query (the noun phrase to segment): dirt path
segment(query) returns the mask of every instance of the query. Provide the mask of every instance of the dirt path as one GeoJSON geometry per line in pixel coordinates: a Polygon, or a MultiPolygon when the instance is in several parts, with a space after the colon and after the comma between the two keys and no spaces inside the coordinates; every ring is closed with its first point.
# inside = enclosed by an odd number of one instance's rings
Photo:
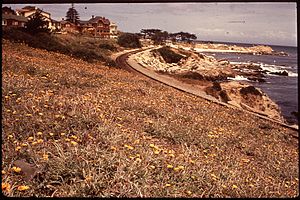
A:
{"type": "MultiPolygon", "coordinates": [[[[268,120],[289,128],[296,130],[298,130],[298,127],[292,126],[286,124],[270,118],[259,114],[260,113],[251,112],[237,107],[233,105],[222,102],[215,98],[209,95],[208,95],[203,91],[190,84],[185,83],[169,76],[159,74],[142,66],[136,62],[134,58],[134,54],[148,49],[140,49],[138,50],[130,51],[115,58],[118,65],[121,68],[134,73],[138,73],[148,77],[154,80],[184,92],[195,95],[217,104],[246,112],[254,115],[260,118],[268,120]]],[[[298,132],[296,136],[294,137],[298,137],[298,132]]]]}

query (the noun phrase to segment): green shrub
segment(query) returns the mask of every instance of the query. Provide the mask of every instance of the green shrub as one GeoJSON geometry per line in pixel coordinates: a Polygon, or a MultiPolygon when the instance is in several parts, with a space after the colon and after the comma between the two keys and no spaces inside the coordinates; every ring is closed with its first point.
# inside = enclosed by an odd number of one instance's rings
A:
{"type": "Polygon", "coordinates": [[[164,47],[160,48],[156,50],[153,50],[158,52],[159,52],[159,53],[167,63],[178,63],[183,57],[182,55],[178,54],[173,51],[168,47],[164,47]]]}
{"type": "Polygon", "coordinates": [[[78,41],[78,38],[68,42],[64,42],[64,40],[49,34],[45,33],[38,33],[34,35],[28,34],[30,33],[25,32],[25,29],[19,28],[18,29],[14,28],[3,28],[3,38],[16,42],[23,42],[31,47],[43,49],[60,53],[72,56],[83,60],[88,62],[92,62],[97,60],[105,62],[106,66],[115,67],[116,63],[108,56],[109,54],[104,51],[112,50],[114,51],[118,49],[112,44],[107,43],[103,43],[98,45],[92,44],[88,45],[88,40],[84,42],[78,41]],[[100,50],[97,46],[101,48],[100,50]]]}
{"type": "Polygon", "coordinates": [[[125,34],[120,35],[117,42],[118,42],[119,45],[127,48],[141,48],[141,42],[140,44],[139,38],[136,34],[128,33],[123,33],[125,34]]]}
{"type": "Polygon", "coordinates": [[[75,48],[72,50],[72,54],[73,56],[89,62],[92,62],[94,60],[99,60],[103,61],[104,59],[104,57],[89,49],[81,47],[77,48],[75,48]]]}
{"type": "Polygon", "coordinates": [[[116,51],[117,49],[114,45],[106,43],[101,43],[103,44],[99,44],[99,48],[104,49],[106,49],[112,51],[116,51]]]}

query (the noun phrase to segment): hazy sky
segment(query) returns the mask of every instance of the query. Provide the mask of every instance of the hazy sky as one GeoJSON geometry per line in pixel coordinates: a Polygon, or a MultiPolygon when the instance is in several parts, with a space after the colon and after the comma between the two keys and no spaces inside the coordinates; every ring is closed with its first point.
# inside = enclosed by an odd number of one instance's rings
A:
{"type": "MultiPolygon", "coordinates": [[[[220,41],[250,43],[270,44],[277,45],[297,46],[297,10],[295,2],[245,3],[162,3],[134,4],[130,3],[92,4],[75,4],[75,8],[79,13],[81,21],[90,19],[92,15],[105,17],[118,24],[119,30],[126,32],[138,32],[144,28],[157,28],[171,32],[176,32],[183,31],[196,34],[199,40],[220,41]]],[[[60,20],[65,17],[67,11],[71,4],[37,4],[36,6],[50,13],[53,19],[60,20]]],[[[24,7],[28,4],[24,5],[2,5],[5,6],[10,6],[15,9],[24,7]]]]}

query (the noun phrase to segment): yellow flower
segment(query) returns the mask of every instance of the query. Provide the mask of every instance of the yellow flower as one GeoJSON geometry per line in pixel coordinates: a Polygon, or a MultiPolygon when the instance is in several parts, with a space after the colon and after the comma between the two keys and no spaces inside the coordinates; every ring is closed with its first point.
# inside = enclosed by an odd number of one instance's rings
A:
{"type": "Polygon", "coordinates": [[[2,191],[4,191],[9,192],[11,187],[9,183],[2,183],[2,191]]]}
{"type": "Polygon", "coordinates": [[[161,152],[157,150],[153,152],[155,153],[153,154],[159,154],[161,152]]]}
{"type": "Polygon", "coordinates": [[[111,145],[111,150],[116,151],[117,150],[116,147],[112,146],[111,145]]]}
{"type": "Polygon", "coordinates": [[[190,163],[195,164],[195,161],[194,160],[190,160],[190,163]]]}
{"type": "Polygon", "coordinates": [[[179,171],[180,170],[177,166],[176,168],[175,166],[174,171],[179,171]]]}
{"type": "Polygon", "coordinates": [[[168,166],[167,164],[167,168],[171,169],[172,167],[173,169],[173,166],[169,164],[168,166]]]}
{"type": "Polygon", "coordinates": [[[48,159],[49,161],[48,155],[47,154],[43,154],[43,159],[47,161],[48,159]]]}
{"type": "Polygon", "coordinates": [[[2,171],[2,175],[6,174],[6,173],[3,169],[2,171]]]}
{"type": "Polygon", "coordinates": [[[37,143],[43,143],[43,139],[39,139],[38,138],[37,143]]]}
{"type": "Polygon", "coordinates": [[[52,136],[55,134],[50,132],[49,135],[52,136]]]}
{"type": "Polygon", "coordinates": [[[71,137],[71,138],[75,139],[79,138],[77,136],[73,135],[69,137],[71,137]]]}
{"type": "Polygon", "coordinates": [[[21,185],[23,186],[18,186],[17,190],[20,191],[22,191],[30,189],[30,187],[29,186],[21,185]]]}
{"type": "Polygon", "coordinates": [[[68,141],[72,141],[68,138],[65,138],[65,141],[70,142],[68,141]]]}
{"type": "Polygon", "coordinates": [[[12,170],[17,173],[19,173],[21,170],[21,168],[17,167],[13,166],[15,167],[12,167],[12,170]]]}
{"type": "Polygon", "coordinates": [[[28,139],[26,140],[30,141],[34,139],[33,137],[28,137],[28,139]]]}
{"type": "Polygon", "coordinates": [[[15,148],[15,151],[18,151],[22,148],[19,146],[15,148]]]}
{"type": "Polygon", "coordinates": [[[135,148],[129,145],[126,145],[125,143],[124,147],[126,147],[131,150],[132,150],[134,149],[135,148]]]}
{"type": "Polygon", "coordinates": [[[37,132],[37,135],[42,135],[42,132],[37,132]]]}
{"type": "Polygon", "coordinates": [[[25,143],[23,143],[22,142],[21,146],[25,147],[29,145],[25,143]]]}
{"type": "Polygon", "coordinates": [[[171,184],[167,184],[164,186],[169,187],[171,186],[171,184]]]}
{"type": "Polygon", "coordinates": [[[173,154],[169,154],[170,157],[175,157],[175,155],[173,154]]]}
{"type": "Polygon", "coordinates": [[[43,116],[43,113],[37,113],[41,116],[43,116]]]}
{"type": "Polygon", "coordinates": [[[150,166],[151,169],[155,169],[155,166],[151,165],[150,166]]]}
{"type": "Polygon", "coordinates": [[[70,142],[70,143],[75,146],[78,144],[77,142],[73,141],[70,142]]]}
{"type": "Polygon", "coordinates": [[[184,166],[178,166],[179,169],[184,169],[184,166]]]}
{"type": "Polygon", "coordinates": [[[7,135],[9,136],[6,138],[11,139],[13,138],[13,135],[7,135]]]}
{"type": "Polygon", "coordinates": [[[65,134],[66,133],[61,133],[61,136],[64,136],[65,134]]]}
{"type": "Polygon", "coordinates": [[[153,148],[155,145],[153,144],[148,145],[153,148]]]}
{"type": "Polygon", "coordinates": [[[193,193],[190,191],[186,191],[187,194],[190,195],[193,193]]]}
{"type": "Polygon", "coordinates": [[[233,189],[237,189],[239,187],[235,185],[232,186],[233,189]]]}
{"type": "Polygon", "coordinates": [[[32,141],[32,145],[36,145],[37,143],[35,140],[33,143],[32,141]]]}

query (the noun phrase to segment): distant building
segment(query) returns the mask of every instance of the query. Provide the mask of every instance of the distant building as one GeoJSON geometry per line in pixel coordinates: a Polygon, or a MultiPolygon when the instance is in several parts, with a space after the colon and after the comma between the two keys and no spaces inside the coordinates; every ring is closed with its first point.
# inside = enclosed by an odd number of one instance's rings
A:
{"type": "Polygon", "coordinates": [[[117,26],[114,22],[111,22],[109,27],[110,29],[110,38],[113,38],[114,39],[118,37],[118,33],[117,26]]]}
{"type": "Polygon", "coordinates": [[[72,33],[75,34],[80,32],[80,27],[73,23],[65,20],[63,19],[64,20],[60,21],[61,29],[60,29],[62,34],[72,33]]]}
{"type": "Polygon", "coordinates": [[[61,25],[58,23],[53,23],[53,20],[51,18],[51,14],[40,9],[34,6],[26,6],[21,9],[17,9],[16,11],[17,15],[26,17],[28,19],[32,18],[36,12],[40,12],[44,19],[47,23],[47,27],[51,30],[53,31],[58,29],[58,27],[56,27],[61,25]]]}
{"type": "Polygon", "coordinates": [[[80,21],[81,32],[85,34],[89,34],[96,37],[105,38],[110,38],[110,21],[104,17],[96,16],[97,17],[92,16],[92,17],[90,20],[86,21],[80,21]]]}
{"type": "Polygon", "coordinates": [[[3,7],[2,10],[2,26],[5,27],[25,27],[25,23],[29,20],[27,18],[22,16],[18,16],[16,12],[12,9],[8,7],[3,7]]]}

